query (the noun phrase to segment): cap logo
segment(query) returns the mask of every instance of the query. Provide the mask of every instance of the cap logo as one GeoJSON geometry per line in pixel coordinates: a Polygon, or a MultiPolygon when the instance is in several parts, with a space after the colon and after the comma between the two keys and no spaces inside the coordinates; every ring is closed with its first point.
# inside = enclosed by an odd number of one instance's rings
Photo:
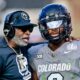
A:
{"type": "Polygon", "coordinates": [[[28,20],[28,15],[26,15],[26,14],[22,12],[21,15],[21,16],[24,20],[28,20]]]}

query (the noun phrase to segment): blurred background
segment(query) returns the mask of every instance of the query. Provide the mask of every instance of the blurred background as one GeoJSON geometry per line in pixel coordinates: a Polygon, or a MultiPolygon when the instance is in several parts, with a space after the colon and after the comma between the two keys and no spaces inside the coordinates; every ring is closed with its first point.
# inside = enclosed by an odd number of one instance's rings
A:
{"type": "MultiPolygon", "coordinates": [[[[3,26],[5,17],[6,14],[16,10],[23,10],[27,12],[27,14],[28,12],[33,23],[37,23],[39,13],[42,7],[43,7],[48,4],[53,3],[57,3],[65,5],[68,9],[71,14],[72,20],[72,24],[73,30],[71,35],[75,37],[79,37],[80,39],[80,0],[0,0],[0,36],[3,36],[3,28],[4,24],[3,26]]],[[[34,30],[30,37],[30,42],[39,42],[43,41],[43,37],[42,39],[41,35],[39,31],[37,26],[35,29],[34,27],[34,30]]]]}

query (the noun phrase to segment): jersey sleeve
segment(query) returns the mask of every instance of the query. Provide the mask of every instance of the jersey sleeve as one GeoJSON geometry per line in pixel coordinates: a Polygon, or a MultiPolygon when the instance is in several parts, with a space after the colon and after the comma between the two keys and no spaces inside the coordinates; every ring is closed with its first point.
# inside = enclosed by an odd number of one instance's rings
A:
{"type": "Polygon", "coordinates": [[[31,47],[28,51],[28,59],[29,63],[33,70],[37,69],[35,68],[34,59],[36,56],[37,51],[36,47],[31,47]]]}
{"type": "Polygon", "coordinates": [[[37,56],[39,49],[43,47],[41,46],[47,45],[45,44],[39,44],[39,45],[31,47],[28,51],[28,58],[30,66],[33,68],[34,71],[36,69],[35,65],[35,61],[34,60],[37,56]]]}

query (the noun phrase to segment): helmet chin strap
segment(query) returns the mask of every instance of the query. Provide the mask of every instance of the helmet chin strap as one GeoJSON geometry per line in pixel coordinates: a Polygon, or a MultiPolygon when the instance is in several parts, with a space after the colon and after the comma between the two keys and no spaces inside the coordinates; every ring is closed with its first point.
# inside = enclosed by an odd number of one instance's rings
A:
{"type": "Polygon", "coordinates": [[[23,46],[27,46],[28,44],[29,43],[25,43],[20,37],[16,36],[15,35],[12,39],[17,45],[23,47],[23,46]]]}

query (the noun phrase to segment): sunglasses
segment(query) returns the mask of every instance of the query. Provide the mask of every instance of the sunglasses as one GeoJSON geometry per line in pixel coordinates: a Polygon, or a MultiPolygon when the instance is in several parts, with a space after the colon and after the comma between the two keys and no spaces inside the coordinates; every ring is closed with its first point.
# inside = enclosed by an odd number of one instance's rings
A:
{"type": "Polygon", "coordinates": [[[20,29],[24,32],[26,32],[28,30],[30,32],[32,32],[34,27],[30,26],[21,26],[19,27],[15,27],[19,29],[20,29]]]}

